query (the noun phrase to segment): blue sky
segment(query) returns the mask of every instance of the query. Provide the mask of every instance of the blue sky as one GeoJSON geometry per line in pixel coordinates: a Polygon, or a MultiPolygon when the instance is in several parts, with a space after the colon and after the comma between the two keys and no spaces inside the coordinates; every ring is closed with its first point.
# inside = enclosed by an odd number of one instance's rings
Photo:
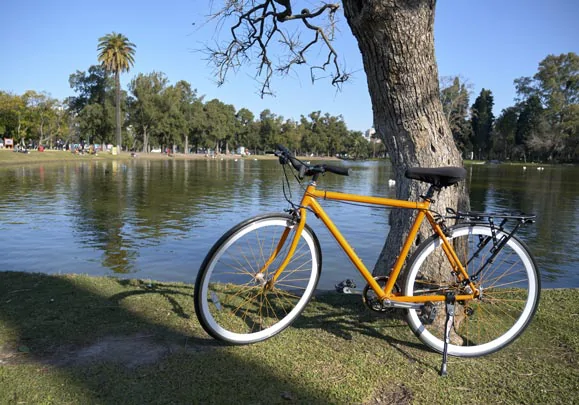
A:
{"type": "MultiPolygon", "coordinates": [[[[344,20],[336,44],[348,69],[357,73],[339,92],[327,82],[319,81],[312,86],[307,69],[298,70],[286,78],[273,80],[276,97],[259,98],[258,85],[252,78],[254,70],[250,67],[230,77],[224,86],[216,87],[213,72],[198,49],[219,37],[214,26],[204,24],[211,0],[168,0],[161,2],[126,0],[102,0],[95,2],[60,0],[0,0],[0,90],[21,94],[27,90],[46,91],[53,97],[61,99],[74,94],[68,83],[69,75],[97,63],[97,38],[113,31],[121,32],[137,45],[134,68],[121,79],[124,87],[137,73],[164,72],[172,83],[182,80],[190,82],[206,100],[217,98],[239,109],[245,107],[258,114],[266,108],[286,118],[296,118],[317,110],[343,116],[350,129],[363,131],[372,125],[372,110],[358,47],[344,20]]],[[[513,84],[515,78],[535,75],[540,61],[548,55],[579,51],[579,0],[488,0],[484,1],[438,0],[436,12],[435,35],[437,60],[440,76],[460,75],[472,84],[471,105],[482,88],[491,89],[495,99],[495,114],[514,103],[515,91],[513,84]]],[[[314,0],[299,2],[313,8],[314,0]]]]}

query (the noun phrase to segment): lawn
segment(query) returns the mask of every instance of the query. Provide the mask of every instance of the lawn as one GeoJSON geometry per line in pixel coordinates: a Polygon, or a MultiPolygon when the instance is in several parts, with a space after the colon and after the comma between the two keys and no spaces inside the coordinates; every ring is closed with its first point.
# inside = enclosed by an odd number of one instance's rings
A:
{"type": "Polygon", "coordinates": [[[579,403],[579,290],[545,290],[534,321],[521,338],[504,350],[483,358],[468,359],[450,358],[448,378],[438,377],[441,355],[429,351],[415,338],[399,314],[387,317],[374,315],[364,307],[359,296],[331,294],[318,295],[294,325],[279,335],[265,342],[248,346],[226,346],[214,341],[202,331],[194,312],[191,285],[186,284],[70,275],[51,276],[16,272],[0,272],[0,404],[156,404],[231,403],[254,404],[297,403],[336,404],[509,403],[516,404],[579,403]]]}

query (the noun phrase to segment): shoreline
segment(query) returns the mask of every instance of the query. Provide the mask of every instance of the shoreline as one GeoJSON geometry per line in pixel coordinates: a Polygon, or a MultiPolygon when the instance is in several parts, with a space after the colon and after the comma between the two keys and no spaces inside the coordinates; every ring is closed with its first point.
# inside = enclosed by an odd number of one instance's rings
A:
{"type": "MultiPolygon", "coordinates": [[[[86,154],[82,155],[74,154],[68,151],[50,150],[46,150],[41,152],[34,150],[24,153],[14,152],[11,150],[4,149],[0,151],[0,167],[23,164],[31,164],[78,161],[131,160],[216,160],[274,160],[278,158],[272,154],[262,155],[252,155],[244,156],[236,154],[221,154],[212,156],[208,156],[204,154],[189,154],[177,153],[172,155],[168,155],[164,153],[139,153],[122,152],[114,156],[109,152],[103,152],[93,155],[86,154]]],[[[323,160],[338,160],[337,158],[331,157],[309,157],[301,156],[300,159],[323,160]]]]}

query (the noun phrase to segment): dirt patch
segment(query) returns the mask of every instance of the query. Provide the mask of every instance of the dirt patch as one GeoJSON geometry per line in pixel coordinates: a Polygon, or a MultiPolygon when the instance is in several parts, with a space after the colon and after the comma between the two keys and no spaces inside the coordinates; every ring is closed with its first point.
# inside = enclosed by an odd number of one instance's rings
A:
{"type": "Polygon", "coordinates": [[[393,386],[389,385],[376,390],[373,397],[370,401],[366,402],[365,405],[406,405],[411,403],[413,397],[412,393],[406,386],[402,384],[393,386]]]}
{"type": "Polygon", "coordinates": [[[69,351],[61,351],[57,357],[51,360],[54,364],[65,366],[72,365],[81,365],[99,362],[104,362],[121,364],[128,368],[133,368],[142,365],[151,364],[168,355],[172,352],[171,346],[163,343],[155,342],[151,336],[136,335],[128,337],[106,337],[88,346],[69,351]]]}
{"type": "Polygon", "coordinates": [[[18,359],[19,353],[19,352],[3,346],[0,346],[0,365],[9,364],[14,362],[17,357],[18,359]]]}
{"type": "Polygon", "coordinates": [[[79,347],[61,346],[51,353],[40,357],[22,351],[18,349],[9,349],[5,347],[0,347],[0,364],[22,364],[30,361],[41,362],[61,367],[92,364],[101,362],[119,364],[127,368],[134,368],[138,366],[152,364],[172,354],[206,351],[217,346],[195,342],[181,343],[173,341],[160,339],[154,335],[136,334],[129,336],[110,336],[102,338],[88,345],[79,347]]]}

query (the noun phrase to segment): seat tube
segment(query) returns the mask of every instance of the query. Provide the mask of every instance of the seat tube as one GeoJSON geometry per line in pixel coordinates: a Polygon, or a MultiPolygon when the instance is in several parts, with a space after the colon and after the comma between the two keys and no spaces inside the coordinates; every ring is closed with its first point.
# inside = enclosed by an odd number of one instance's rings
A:
{"type": "Polygon", "coordinates": [[[429,214],[427,218],[431,225],[434,231],[439,237],[442,243],[442,249],[446,256],[452,268],[454,273],[458,276],[461,281],[468,278],[468,274],[464,266],[461,262],[455,250],[449,241],[444,232],[431,215],[429,214]]]}
{"type": "Polygon", "coordinates": [[[401,251],[388,277],[388,281],[385,286],[383,290],[387,295],[391,295],[392,291],[401,271],[403,265],[409,253],[411,247],[414,241],[422,223],[426,214],[426,211],[421,209],[418,213],[408,235],[401,251]]]}

